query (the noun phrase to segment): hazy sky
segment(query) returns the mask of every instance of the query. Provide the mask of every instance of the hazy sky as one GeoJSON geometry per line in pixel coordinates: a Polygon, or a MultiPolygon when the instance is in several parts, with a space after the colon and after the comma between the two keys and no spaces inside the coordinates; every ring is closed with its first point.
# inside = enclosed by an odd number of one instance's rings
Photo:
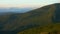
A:
{"type": "Polygon", "coordinates": [[[0,0],[0,7],[38,7],[50,4],[57,3],[59,1],[57,0],[0,0]]]}

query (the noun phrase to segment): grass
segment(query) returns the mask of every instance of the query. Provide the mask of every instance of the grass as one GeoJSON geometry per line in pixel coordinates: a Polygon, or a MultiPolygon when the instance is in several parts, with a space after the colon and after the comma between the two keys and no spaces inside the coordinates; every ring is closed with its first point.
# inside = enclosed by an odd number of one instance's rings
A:
{"type": "Polygon", "coordinates": [[[42,32],[43,34],[43,32],[47,33],[51,32],[49,33],[55,33],[60,31],[60,22],[59,24],[55,24],[51,25],[53,24],[44,26],[40,27],[37,27],[26,30],[25,30],[21,32],[16,33],[18,34],[40,34],[42,32]]]}

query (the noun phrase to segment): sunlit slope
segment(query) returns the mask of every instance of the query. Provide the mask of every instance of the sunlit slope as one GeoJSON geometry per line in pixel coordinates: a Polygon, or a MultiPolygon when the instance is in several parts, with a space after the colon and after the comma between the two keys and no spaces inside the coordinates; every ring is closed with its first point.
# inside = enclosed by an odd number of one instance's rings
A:
{"type": "Polygon", "coordinates": [[[19,34],[39,34],[44,33],[45,34],[52,33],[50,34],[54,33],[52,34],[56,33],[54,34],[59,33],[60,34],[59,31],[60,33],[60,24],[50,24],[52,25],[47,25],[40,27],[42,26],[38,27],[37,27],[25,30],[21,32],[16,33],[19,34]]]}

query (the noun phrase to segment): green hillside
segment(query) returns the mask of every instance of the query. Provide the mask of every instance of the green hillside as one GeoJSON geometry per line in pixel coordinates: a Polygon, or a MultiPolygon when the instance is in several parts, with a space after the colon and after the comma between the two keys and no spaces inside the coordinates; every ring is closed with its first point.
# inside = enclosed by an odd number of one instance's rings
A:
{"type": "Polygon", "coordinates": [[[47,25],[40,27],[42,26],[38,27],[37,27],[25,30],[21,32],[16,33],[19,34],[50,34],[48,33],[53,34],[60,34],[60,24],[50,24],[52,25],[47,25]]]}
{"type": "MultiPolygon", "coordinates": [[[[59,8],[60,10],[59,6],[60,8],[60,3],[55,3],[57,4],[53,4],[46,6],[36,9],[30,11],[25,13],[16,13],[12,14],[14,13],[10,14],[11,13],[4,15],[0,15],[0,31],[3,31],[6,33],[9,32],[11,34],[16,33],[14,34],[18,33],[16,34],[35,34],[33,33],[38,34],[42,32],[49,32],[47,33],[52,32],[54,32],[56,29],[56,31],[60,31],[60,25],[59,21],[60,21],[58,17],[57,19],[57,15],[59,17],[60,16],[59,11],[60,11],[59,8]],[[55,21],[56,21],[56,22],[55,23],[55,21]],[[6,31],[7,31],[8,32],[6,32],[6,31]],[[11,33],[12,32],[14,33],[11,33]],[[28,33],[28,32],[29,32],[30,33],[28,33]]],[[[2,32],[0,32],[0,33],[1,33],[2,32]]]]}

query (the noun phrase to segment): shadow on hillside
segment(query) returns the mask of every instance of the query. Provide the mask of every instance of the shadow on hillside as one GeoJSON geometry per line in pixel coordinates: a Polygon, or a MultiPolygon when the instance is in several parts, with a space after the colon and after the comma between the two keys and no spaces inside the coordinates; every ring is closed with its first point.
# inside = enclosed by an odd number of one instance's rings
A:
{"type": "Polygon", "coordinates": [[[10,31],[0,31],[0,34],[18,34],[16,32],[10,31]]]}

